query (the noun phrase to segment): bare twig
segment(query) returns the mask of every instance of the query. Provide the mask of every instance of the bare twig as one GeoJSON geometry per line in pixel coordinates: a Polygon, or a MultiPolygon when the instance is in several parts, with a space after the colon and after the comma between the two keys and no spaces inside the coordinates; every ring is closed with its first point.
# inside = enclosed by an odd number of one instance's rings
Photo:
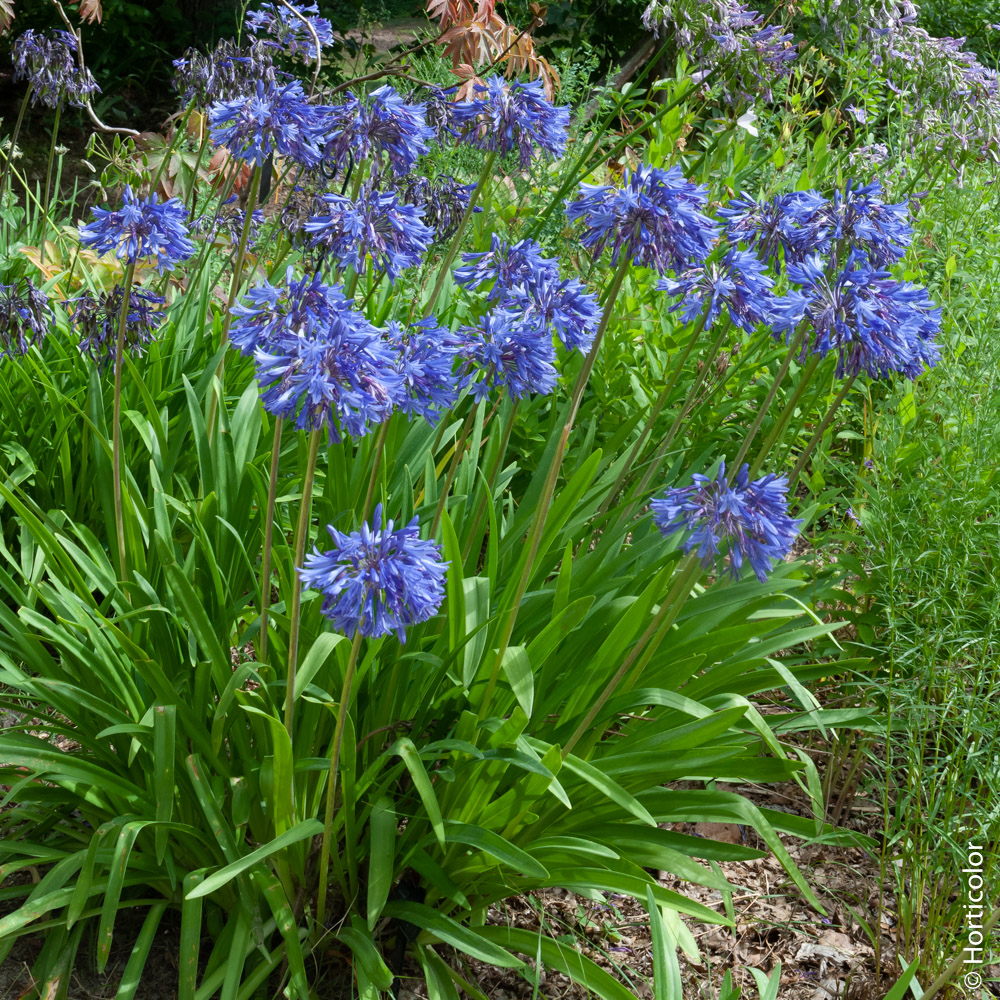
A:
{"type": "Polygon", "coordinates": [[[303,22],[311,35],[316,48],[316,65],[311,82],[309,96],[311,97],[315,91],[318,77],[322,66],[321,47],[317,33],[313,24],[303,13],[294,7],[286,0],[278,0],[281,4],[303,22]]]}

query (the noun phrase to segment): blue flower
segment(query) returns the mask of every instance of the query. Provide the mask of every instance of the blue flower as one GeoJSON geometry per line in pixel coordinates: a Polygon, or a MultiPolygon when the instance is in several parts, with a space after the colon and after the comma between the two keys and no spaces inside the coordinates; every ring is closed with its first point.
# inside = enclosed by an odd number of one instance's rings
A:
{"type": "Polygon", "coordinates": [[[760,324],[770,322],[774,297],[772,293],[773,281],[765,272],[764,264],[753,254],[747,251],[730,249],[720,262],[706,264],[701,268],[685,272],[676,279],[662,279],[656,287],[673,296],[682,295],[683,299],[671,307],[671,311],[679,310],[682,319],[688,323],[706,311],[705,329],[710,328],[724,306],[734,325],[750,334],[760,324]]]}
{"type": "Polygon", "coordinates": [[[419,415],[432,424],[436,424],[442,414],[455,404],[466,381],[454,372],[456,359],[465,342],[442,327],[432,317],[419,321],[408,328],[395,321],[388,322],[384,336],[397,353],[397,368],[403,380],[404,392],[397,404],[399,410],[409,415],[419,415]]]}
{"type": "Polygon", "coordinates": [[[211,52],[204,54],[193,48],[186,50],[183,56],[173,61],[174,71],[173,84],[185,103],[195,100],[202,106],[212,102],[235,100],[241,96],[255,91],[258,83],[274,84],[280,81],[290,82],[292,76],[274,67],[272,48],[253,39],[248,45],[240,47],[231,39],[222,39],[211,52]]]}
{"type": "Polygon", "coordinates": [[[816,229],[812,222],[827,203],[825,198],[814,190],[780,194],[771,199],[758,202],[748,195],[731,199],[727,205],[719,209],[718,215],[727,220],[726,235],[731,244],[744,243],[749,249],[754,250],[768,266],[779,268],[782,262],[797,261],[811,254],[824,251],[829,247],[826,231],[816,229]]]}
{"type": "Polygon", "coordinates": [[[370,93],[367,104],[349,92],[345,104],[323,108],[326,138],[324,157],[338,167],[351,157],[357,160],[373,159],[373,174],[378,175],[383,156],[393,173],[399,176],[409,173],[420,156],[429,152],[430,142],[435,136],[434,129],[427,124],[424,104],[409,103],[391,86],[385,85],[370,93]]]}
{"type": "Polygon", "coordinates": [[[493,75],[484,82],[475,84],[473,90],[483,98],[455,103],[453,112],[456,125],[461,129],[464,140],[477,148],[502,154],[517,151],[522,169],[527,168],[536,147],[556,160],[565,153],[569,124],[569,107],[555,106],[546,99],[541,81],[535,80],[525,83],[517,81],[508,82],[498,75],[493,75]]]}
{"type": "Polygon", "coordinates": [[[576,278],[560,280],[558,274],[554,277],[546,276],[536,279],[529,284],[514,285],[500,301],[500,308],[522,312],[528,321],[536,317],[543,326],[552,329],[567,349],[588,352],[592,344],[600,321],[601,311],[596,297],[576,278]]]}
{"type": "Polygon", "coordinates": [[[339,305],[330,324],[324,327],[304,326],[294,330],[281,329],[273,339],[256,349],[254,358],[262,402],[266,410],[276,416],[294,422],[299,429],[328,429],[330,441],[340,440],[341,430],[353,435],[362,435],[388,418],[402,399],[405,389],[397,364],[397,354],[368,321],[348,303],[339,305]]]}
{"type": "Polygon", "coordinates": [[[531,287],[544,281],[558,281],[559,275],[558,262],[554,259],[544,257],[542,248],[535,240],[525,239],[510,245],[496,233],[491,233],[491,250],[475,253],[463,253],[462,258],[467,266],[453,270],[453,277],[460,286],[478,290],[482,285],[493,282],[488,298],[492,301],[498,299],[516,285],[531,287]]]}
{"type": "Polygon", "coordinates": [[[822,259],[816,256],[787,268],[789,279],[803,287],[775,300],[774,330],[790,339],[795,328],[804,320],[809,326],[802,353],[824,356],[834,350],[838,355],[837,376],[856,375],[865,371],[871,378],[882,378],[898,372],[911,379],[938,362],[939,349],[934,339],[940,325],[940,310],[935,308],[923,288],[893,279],[889,272],[875,269],[858,251],[852,250],[843,271],[834,278],[827,277],[822,259]]]}
{"type": "Polygon", "coordinates": [[[317,547],[298,571],[303,585],[323,593],[322,612],[339,631],[352,636],[359,631],[365,637],[379,637],[394,633],[404,643],[406,628],[429,619],[439,610],[444,598],[444,583],[448,564],[442,560],[440,550],[434,540],[421,540],[416,516],[405,528],[395,529],[393,520],[383,523],[383,511],[380,503],[375,509],[371,526],[363,524],[359,532],[343,533],[328,525],[335,549],[321,553],[317,547]]]}
{"type": "MultiPolygon", "coordinates": [[[[434,230],[436,243],[446,241],[454,235],[468,206],[475,184],[461,184],[451,175],[443,175],[433,180],[426,177],[411,174],[399,189],[400,200],[421,209],[421,217],[424,224],[434,230]]],[[[484,210],[478,204],[473,211],[479,213],[484,210]]]]}
{"type": "MultiPolygon", "coordinates": [[[[118,324],[122,308],[123,286],[117,285],[109,292],[87,293],[64,302],[72,311],[73,323],[80,335],[79,350],[88,355],[102,372],[115,357],[118,324]]],[[[139,357],[152,340],[157,325],[158,313],[154,307],[164,304],[163,297],[138,287],[133,287],[130,293],[124,343],[126,350],[139,357]]]]}
{"type": "Polygon", "coordinates": [[[326,330],[341,322],[352,324],[356,322],[354,307],[339,288],[323,284],[318,273],[295,281],[293,267],[288,267],[283,285],[276,287],[265,281],[248,291],[246,295],[250,305],[235,305],[231,313],[235,320],[231,329],[231,345],[245,355],[252,356],[258,349],[266,351],[284,336],[295,336],[301,331],[312,333],[326,330]]]}
{"type": "Polygon", "coordinates": [[[558,381],[558,373],[554,365],[555,351],[551,336],[539,316],[529,315],[506,308],[496,307],[484,315],[477,326],[463,328],[462,332],[466,337],[465,356],[481,370],[482,378],[472,384],[472,392],[477,401],[487,396],[493,388],[505,388],[511,397],[516,399],[530,393],[545,395],[554,391],[558,381]]]}
{"type": "Polygon", "coordinates": [[[666,536],[680,530],[688,532],[683,545],[684,551],[689,552],[696,548],[705,568],[713,565],[721,544],[728,542],[731,575],[735,578],[740,574],[744,561],[748,562],[759,580],[764,583],[775,562],[785,559],[797,535],[803,520],[788,517],[787,477],[766,476],[750,483],[747,464],[742,467],[732,485],[727,482],[724,463],[720,463],[718,474],[714,480],[699,474],[692,475],[693,486],[669,489],[664,497],[653,500],[650,505],[656,526],[666,536]]]}
{"type": "Polygon", "coordinates": [[[254,34],[265,32],[273,38],[277,46],[291,55],[301,55],[305,62],[315,62],[317,57],[316,42],[306,23],[312,26],[321,48],[334,45],[333,28],[329,20],[320,16],[317,4],[289,4],[295,10],[289,10],[283,4],[264,3],[259,10],[247,12],[245,22],[247,29],[254,34]]]}
{"type": "Polygon", "coordinates": [[[371,257],[375,271],[386,272],[392,281],[405,269],[418,265],[434,238],[434,232],[422,222],[420,210],[416,206],[401,204],[395,192],[380,193],[370,190],[362,193],[356,202],[338,194],[325,194],[321,199],[330,214],[311,217],[304,225],[305,232],[311,235],[311,245],[332,254],[343,267],[352,266],[357,273],[363,272],[365,258],[371,257]]]}
{"type": "Polygon", "coordinates": [[[29,28],[13,42],[12,55],[14,68],[13,81],[27,80],[31,87],[31,104],[40,103],[54,109],[64,101],[73,106],[84,107],[91,94],[101,91],[89,71],[80,65],[77,58],[78,41],[70,32],[59,29],[47,35],[29,28]]]}
{"type": "Polygon", "coordinates": [[[676,166],[667,170],[642,165],[636,171],[626,171],[620,188],[601,185],[580,184],[580,198],[566,203],[566,214],[570,221],[584,219],[585,231],[581,241],[596,257],[607,247],[611,248],[612,262],[616,264],[624,251],[635,265],[654,268],[662,274],[669,270],[680,272],[702,263],[707,259],[719,234],[718,226],[701,211],[706,205],[708,193],[704,187],[688,182],[676,166]]]}
{"type": "Polygon", "coordinates": [[[161,204],[155,192],[143,199],[134,195],[130,186],[125,186],[122,207],[115,209],[91,209],[96,220],[80,228],[80,241],[100,254],[114,252],[117,258],[131,264],[141,259],[155,259],[157,268],[161,273],[174,268],[191,256],[196,248],[188,238],[187,210],[178,198],[172,198],[161,204]]]}
{"type": "Polygon", "coordinates": [[[234,155],[251,163],[262,164],[273,151],[306,166],[313,166],[319,162],[323,128],[323,117],[320,109],[310,104],[299,82],[295,80],[285,85],[262,81],[257,82],[255,92],[242,95],[234,99],[213,103],[208,112],[212,141],[217,145],[224,145],[234,155]]]}
{"type": "Polygon", "coordinates": [[[882,188],[878,181],[862,186],[849,179],[843,192],[835,191],[833,197],[819,213],[819,219],[827,225],[830,239],[836,243],[846,243],[846,247],[864,251],[873,265],[886,266],[902,258],[912,240],[912,229],[909,223],[909,208],[907,203],[885,204],[882,199],[882,188]]]}
{"type": "Polygon", "coordinates": [[[36,288],[28,278],[21,278],[8,285],[0,285],[0,355],[8,357],[25,355],[32,345],[45,337],[52,322],[53,316],[47,295],[40,289],[36,288]]]}

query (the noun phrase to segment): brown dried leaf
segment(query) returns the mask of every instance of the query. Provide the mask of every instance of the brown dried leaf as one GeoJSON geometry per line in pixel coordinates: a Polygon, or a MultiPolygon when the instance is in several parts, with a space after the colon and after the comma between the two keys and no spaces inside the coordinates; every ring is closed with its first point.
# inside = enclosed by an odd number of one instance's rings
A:
{"type": "Polygon", "coordinates": [[[0,0],[0,34],[5,33],[9,28],[15,16],[13,0],[0,0]]]}
{"type": "Polygon", "coordinates": [[[92,23],[95,21],[101,23],[103,15],[101,0],[80,0],[79,15],[82,20],[87,23],[92,23]]]}

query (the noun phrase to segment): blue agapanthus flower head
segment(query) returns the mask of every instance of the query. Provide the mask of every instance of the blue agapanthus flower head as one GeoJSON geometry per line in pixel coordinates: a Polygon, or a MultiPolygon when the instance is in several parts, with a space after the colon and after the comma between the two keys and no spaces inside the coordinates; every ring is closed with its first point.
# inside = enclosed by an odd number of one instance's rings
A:
{"type": "Polygon", "coordinates": [[[287,335],[296,335],[300,330],[312,333],[327,330],[339,322],[354,322],[354,307],[339,288],[323,283],[318,273],[296,279],[293,267],[288,267],[283,285],[275,286],[265,281],[246,292],[247,304],[237,304],[232,310],[234,321],[231,328],[230,341],[233,347],[245,355],[252,356],[258,350],[266,351],[287,335]]]}
{"type": "MultiPolygon", "coordinates": [[[[467,209],[475,184],[462,184],[448,174],[432,179],[422,176],[410,174],[398,190],[401,201],[420,208],[422,221],[435,232],[435,242],[445,242],[455,234],[467,209]]],[[[479,213],[484,210],[478,204],[473,211],[479,213]]]]}
{"type": "MultiPolygon", "coordinates": [[[[72,309],[73,324],[79,336],[78,349],[94,361],[102,373],[115,357],[118,326],[121,313],[124,288],[119,283],[110,290],[97,293],[88,292],[63,303],[72,309]]],[[[153,337],[158,325],[159,311],[157,307],[163,304],[164,298],[143,288],[133,287],[130,292],[128,311],[125,328],[124,347],[133,356],[142,356],[153,337]]]]}
{"type": "Polygon", "coordinates": [[[241,46],[231,39],[221,39],[212,51],[204,53],[195,48],[188,48],[180,58],[173,60],[173,84],[184,102],[197,101],[200,107],[215,102],[232,101],[255,91],[258,83],[272,84],[291,81],[291,76],[274,66],[274,48],[251,39],[249,43],[241,46]]]}
{"type": "Polygon", "coordinates": [[[601,317],[601,311],[596,297],[576,278],[560,280],[558,274],[554,277],[543,277],[528,283],[513,285],[500,301],[500,308],[522,313],[529,322],[536,318],[542,326],[553,331],[567,349],[587,352],[592,346],[601,317]]]}
{"type": "Polygon", "coordinates": [[[77,58],[78,48],[77,39],[68,31],[59,29],[46,34],[28,28],[14,42],[12,48],[14,82],[27,81],[31,88],[31,103],[55,108],[63,102],[82,108],[90,96],[101,91],[89,70],[81,66],[77,58]]]}
{"type": "Polygon", "coordinates": [[[733,324],[749,334],[759,325],[770,322],[774,297],[772,292],[773,281],[765,272],[765,266],[757,256],[745,250],[730,249],[721,259],[683,273],[675,279],[663,278],[656,287],[672,296],[683,296],[682,300],[671,307],[671,311],[679,311],[683,321],[690,322],[705,312],[705,329],[709,328],[724,309],[733,324]]]}
{"type": "Polygon", "coordinates": [[[456,268],[452,275],[459,285],[472,289],[478,289],[486,284],[493,283],[487,295],[490,300],[499,299],[516,285],[530,287],[546,281],[557,281],[559,277],[558,262],[554,259],[545,257],[542,247],[533,239],[524,239],[511,245],[496,233],[491,233],[491,246],[488,251],[462,254],[462,259],[467,266],[456,268]]]}
{"type": "Polygon", "coordinates": [[[99,254],[114,252],[117,258],[130,264],[142,260],[154,260],[160,273],[174,268],[194,254],[194,245],[188,237],[187,210],[179,199],[172,198],[160,204],[156,192],[144,198],[135,195],[130,186],[125,186],[121,208],[113,209],[92,209],[94,221],[80,228],[80,243],[93,248],[99,254]]]}
{"type": "Polygon", "coordinates": [[[323,114],[317,106],[310,104],[299,81],[294,80],[288,83],[257,82],[255,90],[233,99],[214,103],[208,111],[212,142],[226,147],[234,156],[255,164],[262,164],[273,152],[306,166],[313,166],[320,161],[324,125],[323,114]]]}
{"type": "Polygon", "coordinates": [[[837,376],[865,373],[876,380],[898,372],[911,379],[938,362],[939,350],[935,338],[940,326],[941,311],[933,306],[924,288],[894,279],[888,271],[875,269],[859,251],[852,250],[842,271],[832,278],[827,275],[824,262],[818,255],[787,267],[789,279],[802,286],[775,300],[773,330],[789,339],[801,321],[808,324],[802,355],[837,352],[837,376]]]}
{"type": "Polygon", "coordinates": [[[483,83],[478,83],[472,88],[479,98],[465,102],[455,102],[453,112],[454,120],[464,140],[479,149],[504,154],[517,151],[522,169],[528,167],[536,148],[556,160],[565,153],[569,124],[569,107],[554,105],[546,98],[541,80],[533,80],[526,83],[505,80],[502,76],[492,75],[483,83]]]}
{"type": "Polygon", "coordinates": [[[404,643],[406,628],[429,619],[439,610],[444,598],[444,583],[448,564],[441,559],[440,549],[434,541],[420,539],[417,517],[403,528],[395,529],[393,520],[383,521],[383,511],[380,503],[375,509],[371,525],[363,524],[359,532],[343,533],[329,525],[328,530],[335,547],[323,553],[317,547],[298,571],[302,584],[323,594],[322,612],[340,632],[352,636],[359,632],[366,637],[380,637],[394,633],[404,643]]]}
{"type": "Polygon", "coordinates": [[[352,157],[355,161],[371,159],[373,163],[373,174],[378,176],[385,161],[396,176],[403,176],[412,170],[419,157],[429,152],[431,140],[435,137],[434,129],[427,123],[425,105],[418,102],[407,102],[391,85],[384,85],[371,93],[365,101],[348,92],[346,103],[325,108],[325,158],[338,168],[352,157]]]}
{"type": "Polygon", "coordinates": [[[247,12],[245,22],[248,31],[254,34],[265,33],[277,47],[294,56],[300,56],[306,63],[315,62],[317,57],[316,39],[321,48],[332,46],[335,42],[331,22],[319,15],[319,9],[316,3],[306,4],[289,3],[289,7],[279,3],[263,3],[259,9],[247,12]]]}
{"type": "Polygon", "coordinates": [[[596,257],[609,246],[615,265],[623,252],[637,265],[653,268],[662,274],[670,270],[680,272],[703,263],[708,257],[719,234],[719,227],[702,212],[708,200],[707,189],[686,180],[678,168],[662,169],[643,165],[634,171],[625,171],[622,187],[580,184],[580,198],[566,203],[566,214],[571,222],[583,218],[585,229],[581,241],[596,257]]]}
{"type": "Polygon", "coordinates": [[[650,505],[657,526],[665,537],[682,530],[688,532],[683,544],[684,552],[695,550],[706,568],[713,564],[723,544],[728,543],[728,556],[731,574],[735,578],[740,575],[744,562],[748,562],[759,580],[764,583],[775,562],[783,560],[791,548],[803,521],[788,516],[787,479],[769,474],[750,483],[747,464],[743,466],[732,484],[728,484],[724,463],[720,463],[718,474],[714,479],[697,473],[692,476],[693,485],[669,489],[662,498],[654,499],[650,505]]]}
{"type": "Polygon", "coordinates": [[[487,312],[476,326],[462,328],[466,343],[464,354],[474,367],[472,393],[477,401],[486,397],[493,388],[504,388],[514,400],[528,394],[546,395],[554,391],[558,381],[558,373],[554,365],[555,351],[551,335],[539,316],[531,315],[498,306],[487,312]]]}
{"type": "Polygon", "coordinates": [[[397,354],[360,312],[335,287],[330,297],[336,304],[331,322],[323,327],[305,326],[292,330],[281,329],[265,344],[257,347],[254,358],[262,402],[266,410],[276,416],[293,422],[297,428],[313,430],[327,428],[331,441],[340,440],[341,431],[356,436],[365,434],[389,417],[404,396],[405,388],[397,365],[397,354]]]}
{"type": "Polygon", "coordinates": [[[36,343],[45,337],[53,320],[53,315],[47,295],[27,278],[21,278],[10,284],[0,284],[0,356],[10,357],[24,355],[36,343]]]}
{"type": "Polygon", "coordinates": [[[379,192],[370,188],[361,192],[357,201],[337,194],[325,194],[321,199],[329,214],[310,217],[304,227],[312,246],[321,248],[336,258],[342,267],[352,266],[357,273],[361,273],[366,259],[371,259],[375,271],[386,273],[393,282],[401,271],[419,264],[434,238],[434,233],[423,221],[418,207],[401,203],[395,191],[379,192]]]}
{"type": "Polygon", "coordinates": [[[439,325],[432,316],[406,327],[395,321],[390,321],[385,330],[385,338],[397,353],[397,366],[404,385],[404,392],[397,405],[400,410],[409,415],[419,415],[433,425],[456,403],[467,379],[455,372],[456,361],[465,341],[439,325]]]}
{"type": "Polygon", "coordinates": [[[743,243],[767,264],[777,270],[785,262],[798,261],[809,255],[825,251],[829,246],[828,236],[824,228],[817,229],[813,221],[828,201],[815,190],[787,192],[758,202],[748,195],[731,199],[728,204],[718,210],[718,215],[727,221],[725,234],[732,245],[743,243]]]}
{"type": "Polygon", "coordinates": [[[877,180],[863,186],[849,179],[843,191],[837,190],[821,211],[820,218],[827,224],[831,241],[835,244],[846,243],[847,247],[864,253],[874,266],[887,266],[902,258],[911,242],[913,233],[910,225],[908,203],[885,204],[881,185],[877,180]]]}

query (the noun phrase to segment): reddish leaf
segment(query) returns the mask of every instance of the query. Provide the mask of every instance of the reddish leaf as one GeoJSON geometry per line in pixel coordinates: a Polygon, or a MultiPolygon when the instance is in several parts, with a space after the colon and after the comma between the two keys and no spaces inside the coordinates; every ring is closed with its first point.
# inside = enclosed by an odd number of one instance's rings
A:
{"type": "Polygon", "coordinates": [[[14,5],[13,0],[0,0],[0,34],[4,33],[9,29],[10,25],[14,18],[14,5]]]}
{"type": "Polygon", "coordinates": [[[79,15],[82,20],[88,23],[101,22],[103,14],[101,4],[101,0],[80,0],[79,15]]]}

